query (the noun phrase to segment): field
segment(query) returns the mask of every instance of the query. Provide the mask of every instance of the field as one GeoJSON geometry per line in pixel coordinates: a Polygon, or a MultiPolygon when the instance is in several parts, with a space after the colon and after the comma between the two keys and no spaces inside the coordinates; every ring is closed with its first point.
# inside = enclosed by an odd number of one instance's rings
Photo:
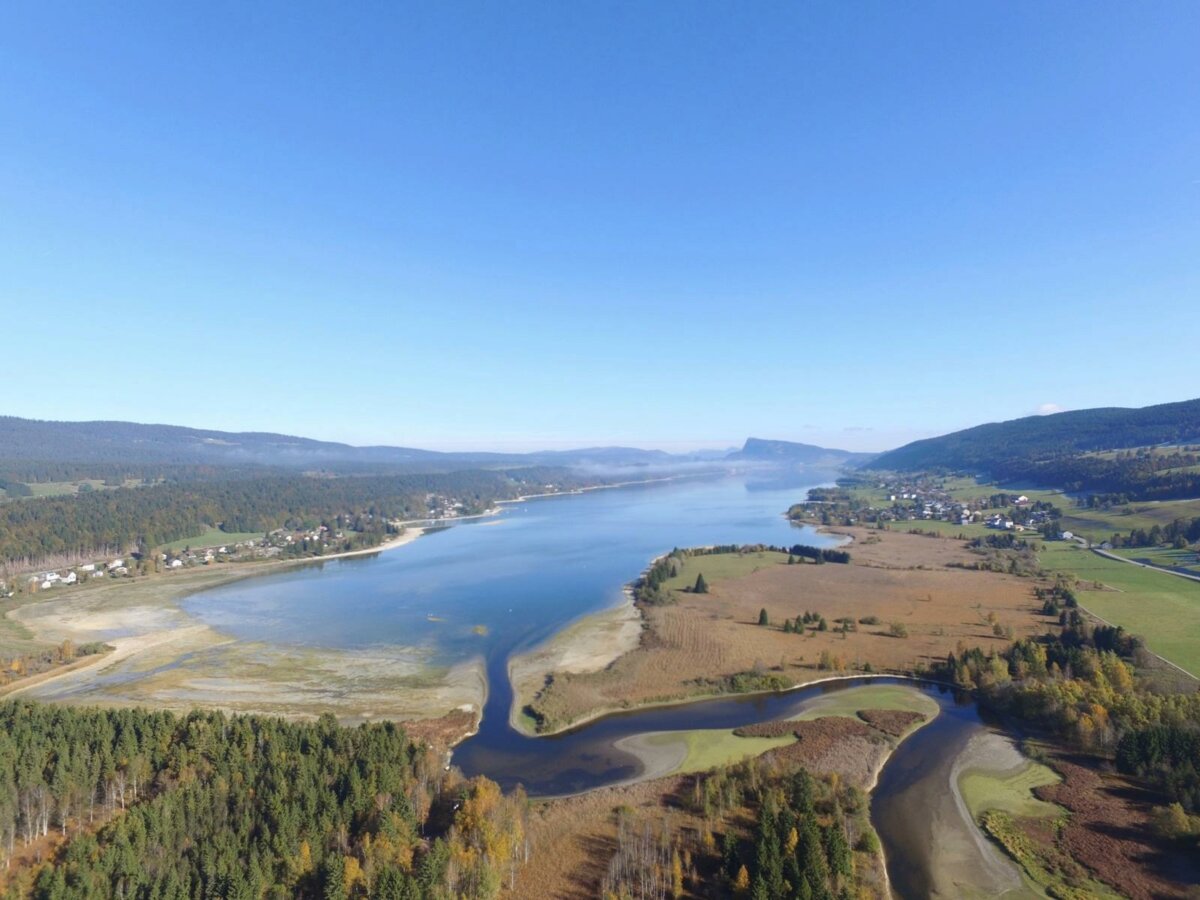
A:
{"type": "Polygon", "coordinates": [[[802,721],[824,716],[836,716],[855,717],[859,710],[892,710],[921,713],[930,718],[938,715],[939,709],[935,701],[922,692],[903,685],[889,684],[870,684],[841,690],[832,694],[814,699],[806,710],[795,718],[802,721]]]}
{"type": "Polygon", "coordinates": [[[1061,815],[1063,810],[1053,804],[1037,799],[1033,794],[1033,790],[1038,787],[1057,783],[1061,780],[1048,766],[1032,761],[1025,762],[1007,771],[979,769],[966,771],[959,776],[958,786],[972,816],[977,818],[988,810],[999,810],[1021,817],[1051,817],[1061,815]]]}
{"type": "Polygon", "coordinates": [[[1054,542],[1046,545],[1039,557],[1043,566],[1053,572],[1073,575],[1081,580],[1103,586],[1095,589],[1079,588],[1077,592],[1080,603],[1097,616],[1145,638],[1150,649],[1194,675],[1200,676],[1200,583],[1150,569],[1107,559],[1069,542],[1054,542]]]}
{"type": "Polygon", "coordinates": [[[1083,508],[1064,507],[1063,528],[1085,536],[1094,541],[1108,540],[1115,533],[1128,534],[1132,529],[1140,528],[1148,530],[1155,525],[1164,526],[1179,518],[1190,519],[1200,516],[1200,499],[1134,503],[1108,510],[1094,510],[1083,508]]]}
{"type": "Polygon", "coordinates": [[[196,536],[179,540],[164,545],[160,548],[165,551],[177,551],[189,548],[194,549],[201,549],[235,544],[241,541],[260,540],[264,537],[262,532],[242,533],[228,533],[215,528],[211,528],[196,536]]]}
{"type": "Polygon", "coordinates": [[[1158,547],[1126,549],[1110,551],[1116,555],[1139,562],[1161,567],[1175,569],[1200,575],[1200,553],[1192,549],[1178,549],[1158,547]]]}
{"type": "MultiPolygon", "coordinates": [[[[702,572],[711,589],[706,595],[674,590],[675,603],[642,608],[647,626],[639,646],[600,672],[558,675],[533,703],[551,731],[596,712],[720,692],[720,679],[751,672],[797,684],[848,671],[913,671],[945,658],[960,642],[999,649],[1007,645],[1006,628],[1016,637],[1043,633],[1049,620],[1037,614],[1031,579],[965,569],[980,558],[957,541],[864,529],[849,529],[857,540],[849,546],[853,564],[789,565],[781,554],[729,554],[689,557],[669,587],[693,585],[702,572]],[[827,618],[828,630],[785,634],[781,624],[810,610],[827,618]],[[834,630],[839,617],[878,619],[846,634],[834,630]],[[908,637],[891,637],[891,624],[902,625],[908,637]],[[768,612],[769,628],[757,624],[762,609],[768,612]],[[996,634],[988,614],[992,615],[1002,634],[996,634]]],[[[518,701],[522,706],[535,698],[525,694],[518,701]]]]}
{"type": "Polygon", "coordinates": [[[687,774],[705,771],[750,757],[755,757],[771,749],[793,743],[795,739],[791,736],[773,737],[741,737],[734,734],[732,729],[698,729],[689,731],[663,732],[641,736],[641,743],[645,749],[656,751],[677,752],[681,760],[671,774],[687,774]]]}
{"type": "Polygon", "coordinates": [[[966,525],[938,520],[914,520],[888,523],[888,531],[900,533],[907,533],[915,531],[921,531],[934,533],[943,537],[952,538],[964,537],[968,539],[996,533],[993,529],[989,529],[983,524],[970,524],[966,525]]]}

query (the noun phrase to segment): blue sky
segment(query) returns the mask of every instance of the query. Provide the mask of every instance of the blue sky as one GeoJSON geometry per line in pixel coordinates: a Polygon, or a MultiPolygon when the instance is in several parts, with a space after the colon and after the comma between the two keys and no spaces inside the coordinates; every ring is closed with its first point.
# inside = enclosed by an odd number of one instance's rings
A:
{"type": "Polygon", "coordinates": [[[1200,7],[1197,3],[824,3],[84,4],[20,2],[0,6],[0,284],[5,413],[40,418],[118,418],[240,430],[275,430],[360,443],[513,448],[619,442],[672,447],[737,444],[749,433],[867,450],[1040,408],[1160,403],[1200,395],[1200,7]]]}

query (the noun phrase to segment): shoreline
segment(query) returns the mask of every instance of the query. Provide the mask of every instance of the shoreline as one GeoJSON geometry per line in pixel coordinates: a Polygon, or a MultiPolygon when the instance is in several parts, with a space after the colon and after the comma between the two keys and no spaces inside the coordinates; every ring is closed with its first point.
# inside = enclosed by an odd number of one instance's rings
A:
{"type": "MultiPolygon", "coordinates": [[[[653,757],[660,748],[646,746],[646,741],[662,735],[678,733],[677,731],[648,731],[626,736],[615,741],[611,745],[634,756],[644,768],[643,772],[617,782],[564,794],[539,795],[536,799],[539,803],[580,796],[595,791],[616,789],[685,774],[678,771],[687,760],[687,751],[667,753],[658,752],[657,758],[649,760],[643,754],[653,757]],[[674,760],[674,764],[668,766],[668,759],[674,760]]],[[[928,685],[951,686],[947,682],[914,676],[870,673],[853,676],[833,676],[794,686],[783,691],[753,692],[741,694],[719,694],[692,698],[681,701],[646,704],[616,712],[632,712],[677,705],[681,706],[720,698],[745,698],[791,692],[820,683],[853,680],[899,680],[928,685]]],[[[940,708],[936,714],[928,715],[899,736],[888,741],[888,749],[872,768],[870,779],[863,789],[868,795],[875,790],[883,768],[903,742],[941,715],[940,708]]],[[[562,732],[548,732],[526,735],[533,738],[548,738],[562,732]]],[[[855,718],[838,713],[829,713],[830,717],[855,718]]],[[[580,722],[570,726],[565,731],[585,723],[580,722]]]]}
{"type": "MultiPolygon", "coordinates": [[[[530,731],[521,720],[521,711],[536,692],[530,685],[544,682],[546,678],[555,673],[585,673],[599,671],[611,665],[639,645],[645,626],[645,617],[633,598],[632,589],[627,586],[622,591],[622,600],[614,606],[581,616],[529,650],[508,656],[506,667],[512,698],[508,715],[510,728],[525,736],[536,737],[559,733],[530,731]]],[[[566,730],[578,723],[574,723],[561,730],[566,730]]]]}
{"type": "MultiPolygon", "coordinates": [[[[826,676],[809,681],[797,683],[778,691],[755,691],[740,693],[725,692],[696,695],[670,700],[656,701],[623,707],[605,708],[591,712],[567,725],[546,732],[528,732],[522,729],[515,729],[525,736],[534,738],[551,737],[569,731],[610,715],[674,706],[682,706],[719,699],[748,698],[788,693],[829,682],[865,679],[897,679],[951,688],[956,688],[953,684],[938,679],[901,673],[874,672],[826,676]]],[[[915,727],[905,737],[915,732],[915,727]]]]}

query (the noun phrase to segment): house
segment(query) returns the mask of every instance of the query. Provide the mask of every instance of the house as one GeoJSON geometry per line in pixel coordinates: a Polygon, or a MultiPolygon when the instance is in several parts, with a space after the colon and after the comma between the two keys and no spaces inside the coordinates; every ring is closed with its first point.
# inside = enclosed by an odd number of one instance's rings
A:
{"type": "Polygon", "coordinates": [[[77,576],[75,572],[69,572],[68,575],[61,579],[61,584],[75,584],[77,580],[77,576]]]}
{"type": "Polygon", "coordinates": [[[43,590],[49,589],[54,586],[54,582],[48,580],[44,580],[39,587],[43,590]]]}
{"type": "Polygon", "coordinates": [[[1060,537],[1064,540],[1074,540],[1074,536],[1072,532],[1068,531],[1063,531],[1060,537]]]}
{"type": "Polygon", "coordinates": [[[169,562],[168,566],[173,569],[179,568],[183,566],[183,561],[177,557],[169,562]]]}
{"type": "Polygon", "coordinates": [[[84,564],[78,567],[81,572],[87,572],[89,573],[95,571],[96,567],[95,563],[87,563],[89,564],[84,564]]]}
{"type": "Polygon", "coordinates": [[[118,558],[108,563],[107,566],[108,570],[111,571],[125,567],[125,562],[122,558],[118,558]]]}

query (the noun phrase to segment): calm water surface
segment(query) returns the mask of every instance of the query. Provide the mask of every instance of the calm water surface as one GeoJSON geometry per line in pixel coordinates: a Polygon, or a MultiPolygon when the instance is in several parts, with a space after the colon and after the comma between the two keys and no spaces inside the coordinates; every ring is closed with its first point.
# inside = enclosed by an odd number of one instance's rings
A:
{"type": "Polygon", "coordinates": [[[338,560],[235,583],[194,595],[182,603],[188,613],[225,632],[246,640],[336,648],[403,647],[435,664],[450,665],[479,657],[486,661],[490,690],[484,714],[484,729],[506,728],[510,698],[506,662],[509,655],[536,645],[582,615],[613,606],[621,600],[622,587],[637,576],[652,558],[677,546],[729,543],[806,543],[828,547],[837,540],[789,523],[782,514],[818,481],[773,477],[769,481],[746,478],[694,479],[536,499],[506,506],[498,516],[465,522],[378,556],[338,560]]]}

